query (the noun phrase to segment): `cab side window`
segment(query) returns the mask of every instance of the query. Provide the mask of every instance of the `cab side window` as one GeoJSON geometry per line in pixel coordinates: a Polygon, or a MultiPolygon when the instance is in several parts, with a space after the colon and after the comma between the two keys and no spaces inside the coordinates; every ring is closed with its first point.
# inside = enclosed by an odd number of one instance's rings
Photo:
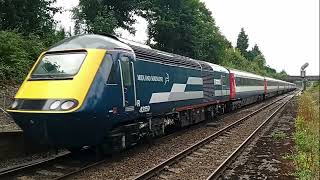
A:
{"type": "Polygon", "coordinates": [[[130,61],[128,57],[124,56],[120,58],[121,65],[122,69],[122,74],[124,86],[126,86],[127,87],[132,85],[132,75],[130,65],[130,61]]]}
{"type": "Polygon", "coordinates": [[[113,62],[112,58],[113,57],[109,54],[106,55],[107,61],[107,63],[108,67],[106,68],[110,69],[110,72],[107,80],[107,84],[117,84],[116,79],[117,67],[115,62],[113,62]],[[111,65],[111,69],[110,67],[111,65]]]}

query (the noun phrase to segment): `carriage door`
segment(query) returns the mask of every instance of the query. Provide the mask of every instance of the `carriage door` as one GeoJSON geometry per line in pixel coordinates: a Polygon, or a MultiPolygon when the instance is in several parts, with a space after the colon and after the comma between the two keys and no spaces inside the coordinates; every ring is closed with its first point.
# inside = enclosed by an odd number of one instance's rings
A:
{"type": "Polygon", "coordinates": [[[123,107],[125,107],[125,111],[134,111],[134,107],[136,104],[136,88],[135,79],[134,62],[133,57],[130,55],[125,54],[121,55],[118,61],[119,61],[120,75],[121,80],[122,100],[123,107]]]}
{"type": "Polygon", "coordinates": [[[230,83],[229,79],[228,74],[227,74],[223,72],[222,74],[221,72],[221,86],[222,84],[221,90],[222,88],[221,92],[223,99],[224,100],[229,99],[230,89],[230,83]]]}
{"type": "Polygon", "coordinates": [[[217,71],[214,71],[214,83],[215,97],[220,100],[222,95],[222,86],[221,77],[221,73],[217,71]]]}

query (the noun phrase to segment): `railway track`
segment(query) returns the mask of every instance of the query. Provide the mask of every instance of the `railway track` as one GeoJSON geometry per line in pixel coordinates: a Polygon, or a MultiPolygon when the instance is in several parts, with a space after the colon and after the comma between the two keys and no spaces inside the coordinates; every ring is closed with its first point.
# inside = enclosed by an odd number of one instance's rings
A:
{"type": "Polygon", "coordinates": [[[242,150],[265,124],[271,120],[279,111],[294,95],[291,94],[266,105],[211,135],[177,154],[163,162],[135,177],[136,180],[149,179],[218,179],[221,174],[227,166],[242,150]]]}
{"type": "Polygon", "coordinates": [[[25,152],[26,147],[24,141],[24,139],[22,131],[9,131],[7,132],[0,132],[0,159],[4,158],[13,157],[14,157],[25,152]]]}
{"type": "MultiPolygon", "coordinates": [[[[72,157],[70,153],[66,153],[65,155],[60,155],[54,158],[36,161],[14,167],[9,168],[0,170],[0,179],[20,179],[21,177],[33,179],[64,179],[84,171],[84,170],[89,169],[110,160],[110,157],[100,161],[96,161],[95,156],[81,155],[83,157],[77,158],[72,157]]],[[[197,148],[193,146],[187,149],[188,151],[191,150],[190,152],[185,154],[181,152],[175,159],[174,157],[168,160],[156,167],[140,175],[135,179],[148,179],[156,176],[154,175],[164,170],[168,170],[170,166],[178,162],[179,160],[198,149],[201,145],[197,148]]],[[[218,133],[222,133],[227,128],[233,126],[256,114],[266,108],[274,104],[275,102],[274,100],[273,102],[251,113],[238,121],[221,130],[214,134],[211,138],[217,137],[218,133]]],[[[203,142],[202,146],[204,146],[206,142],[203,142]]],[[[283,98],[279,99],[282,100],[283,98]]]]}
{"type": "Polygon", "coordinates": [[[34,161],[16,166],[11,167],[0,170],[0,179],[22,179],[20,178],[27,179],[62,179],[67,177],[71,175],[102,163],[107,160],[96,161],[96,157],[93,153],[88,151],[85,151],[80,154],[74,155],[69,152],[63,152],[52,158],[48,158],[34,161]]]}
{"type": "Polygon", "coordinates": [[[22,131],[16,130],[18,131],[10,131],[0,132],[0,138],[7,138],[11,136],[18,136],[22,135],[23,131],[22,131]]]}
{"type": "Polygon", "coordinates": [[[231,163],[234,159],[236,159],[250,142],[253,138],[269,121],[286,105],[294,96],[295,95],[291,95],[288,100],[285,100],[285,102],[277,107],[276,106],[276,110],[265,119],[250,135],[251,136],[247,137],[243,143],[227,157],[223,163],[221,163],[219,167],[215,169],[215,171],[211,173],[207,179],[208,180],[218,179],[224,174],[222,174],[231,163]]]}
{"type": "Polygon", "coordinates": [[[32,171],[42,167],[47,166],[50,164],[61,161],[67,158],[72,154],[68,152],[63,152],[61,153],[56,155],[55,157],[40,159],[35,160],[30,162],[17,165],[6,168],[0,169],[0,179],[14,179],[15,177],[22,176],[32,171]]]}

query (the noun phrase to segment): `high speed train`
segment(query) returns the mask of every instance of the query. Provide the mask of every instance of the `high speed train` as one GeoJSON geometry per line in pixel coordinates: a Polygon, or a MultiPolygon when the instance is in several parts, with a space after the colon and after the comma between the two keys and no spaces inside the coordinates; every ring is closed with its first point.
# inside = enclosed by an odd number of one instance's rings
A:
{"type": "Polygon", "coordinates": [[[27,137],[40,144],[48,144],[54,147],[64,147],[72,150],[86,146],[124,149],[137,143],[141,138],[159,136],[163,135],[168,127],[185,127],[208,119],[212,119],[217,115],[266,98],[291,91],[296,88],[294,84],[237,70],[231,69],[207,62],[196,60],[182,56],[153,49],[146,45],[142,45],[109,35],[86,34],[68,38],[56,44],[41,54],[24,81],[16,95],[15,100],[8,110],[14,120],[23,130],[27,137]]]}

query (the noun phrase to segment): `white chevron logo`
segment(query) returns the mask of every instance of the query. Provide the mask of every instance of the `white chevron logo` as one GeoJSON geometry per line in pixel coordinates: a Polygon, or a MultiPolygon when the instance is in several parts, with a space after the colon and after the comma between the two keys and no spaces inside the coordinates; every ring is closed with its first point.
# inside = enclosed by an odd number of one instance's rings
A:
{"type": "Polygon", "coordinates": [[[151,104],[158,103],[175,101],[186,100],[203,98],[203,91],[191,91],[185,92],[185,89],[187,85],[203,85],[203,81],[202,78],[196,77],[189,77],[186,84],[184,84],[174,83],[172,87],[170,92],[165,92],[153,93],[149,102],[151,104]]]}

